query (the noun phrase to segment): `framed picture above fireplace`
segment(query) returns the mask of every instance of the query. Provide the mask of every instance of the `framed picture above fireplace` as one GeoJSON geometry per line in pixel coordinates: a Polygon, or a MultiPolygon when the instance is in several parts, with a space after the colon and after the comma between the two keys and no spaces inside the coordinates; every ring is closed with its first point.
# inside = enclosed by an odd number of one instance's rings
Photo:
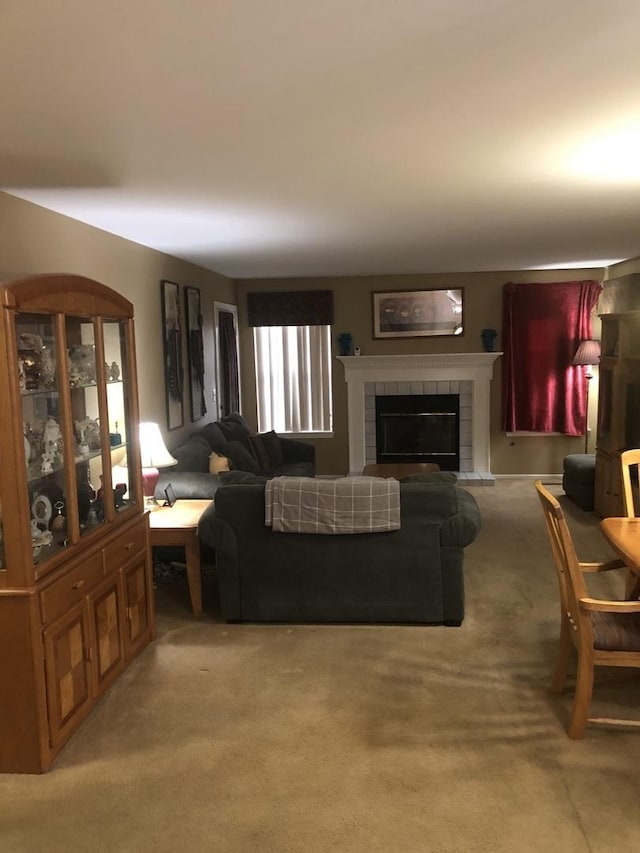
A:
{"type": "Polygon", "coordinates": [[[424,290],[377,292],[372,293],[373,338],[391,338],[459,335],[463,333],[463,289],[444,289],[440,290],[424,290]]]}

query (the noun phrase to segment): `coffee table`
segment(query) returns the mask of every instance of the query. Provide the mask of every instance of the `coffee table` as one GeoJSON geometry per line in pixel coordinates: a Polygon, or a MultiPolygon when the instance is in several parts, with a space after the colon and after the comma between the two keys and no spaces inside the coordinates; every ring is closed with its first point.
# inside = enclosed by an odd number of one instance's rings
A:
{"type": "Polygon", "coordinates": [[[199,615],[202,611],[202,588],[200,546],[197,534],[198,523],[203,513],[211,504],[212,500],[178,500],[170,507],[161,507],[149,512],[150,540],[151,546],[184,546],[188,585],[193,614],[199,615]]]}
{"type": "Polygon", "coordinates": [[[363,476],[373,476],[399,479],[414,474],[439,472],[440,468],[438,464],[434,463],[423,463],[407,462],[405,463],[372,463],[366,464],[363,470],[363,476]]]}

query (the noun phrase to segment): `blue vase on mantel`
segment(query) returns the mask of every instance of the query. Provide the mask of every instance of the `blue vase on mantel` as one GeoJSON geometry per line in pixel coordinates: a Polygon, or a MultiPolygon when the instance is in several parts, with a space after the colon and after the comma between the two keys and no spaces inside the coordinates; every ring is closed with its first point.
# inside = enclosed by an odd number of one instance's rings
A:
{"type": "Polygon", "coordinates": [[[497,335],[497,330],[488,328],[481,331],[481,336],[483,348],[485,352],[493,352],[495,349],[495,342],[497,335]]]}
{"type": "Polygon", "coordinates": [[[351,355],[352,343],[352,334],[344,332],[338,335],[337,339],[339,350],[339,356],[347,356],[351,355]]]}

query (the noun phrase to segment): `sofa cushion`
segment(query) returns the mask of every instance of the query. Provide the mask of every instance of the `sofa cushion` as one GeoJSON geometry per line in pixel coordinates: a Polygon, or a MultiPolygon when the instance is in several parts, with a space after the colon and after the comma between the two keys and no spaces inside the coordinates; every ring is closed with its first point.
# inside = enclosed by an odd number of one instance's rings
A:
{"type": "Polygon", "coordinates": [[[314,465],[304,462],[293,462],[291,463],[285,463],[274,468],[270,468],[264,472],[268,477],[284,476],[305,477],[315,477],[314,465]]]}
{"type": "Polygon", "coordinates": [[[272,469],[281,466],[284,462],[284,455],[281,440],[274,430],[263,433],[259,433],[259,437],[268,455],[269,463],[268,467],[272,469]]]}
{"type": "Polygon", "coordinates": [[[229,441],[227,448],[227,456],[230,461],[232,468],[241,471],[247,471],[253,474],[260,474],[260,467],[258,462],[253,454],[245,445],[238,441],[229,441]]]}
{"type": "Polygon", "coordinates": [[[236,470],[225,472],[221,472],[219,476],[220,482],[224,485],[236,485],[240,484],[247,485],[253,485],[257,484],[262,485],[266,483],[267,477],[260,475],[253,474],[249,472],[236,470]]]}
{"type": "Polygon", "coordinates": [[[195,435],[171,451],[172,455],[179,461],[176,470],[206,473],[209,473],[209,458],[211,451],[207,442],[201,435],[195,435]]]}
{"type": "Polygon", "coordinates": [[[400,483],[417,483],[437,485],[448,484],[456,484],[458,479],[456,473],[449,471],[440,471],[442,472],[421,473],[411,474],[401,478],[400,483]]]}

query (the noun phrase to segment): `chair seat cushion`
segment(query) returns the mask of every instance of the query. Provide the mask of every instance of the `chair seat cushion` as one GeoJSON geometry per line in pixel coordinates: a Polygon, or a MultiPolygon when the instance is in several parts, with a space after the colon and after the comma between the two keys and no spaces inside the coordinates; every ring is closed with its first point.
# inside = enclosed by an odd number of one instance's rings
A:
{"type": "Polygon", "coordinates": [[[592,621],[594,637],[594,648],[603,651],[619,651],[640,652],[640,614],[609,613],[596,611],[592,613],[592,621]]]}

